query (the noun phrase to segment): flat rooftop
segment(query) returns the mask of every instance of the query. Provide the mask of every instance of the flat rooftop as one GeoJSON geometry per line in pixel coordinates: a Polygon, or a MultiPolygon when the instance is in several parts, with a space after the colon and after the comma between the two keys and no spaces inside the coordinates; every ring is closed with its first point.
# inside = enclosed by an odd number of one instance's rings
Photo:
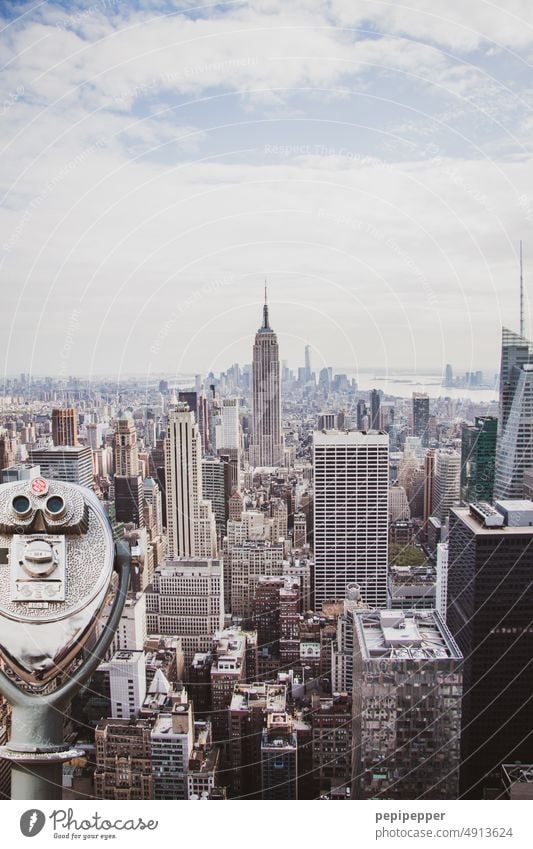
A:
{"type": "MultiPolygon", "coordinates": [[[[450,514],[454,514],[474,533],[478,535],[497,536],[508,536],[512,535],[529,536],[533,536],[533,526],[528,525],[514,526],[505,525],[497,527],[487,527],[481,524],[475,517],[470,514],[469,508],[464,507],[455,507],[450,509],[450,514]]],[[[511,501],[499,503],[515,505],[524,502],[511,501]]],[[[511,507],[513,508],[508,508],[510,512],[524,508],[511,507]]]]}
{"type": "Polygon", "coordinates": [[[165,694],[158,693],[156,694],[148,694],[145,699],[142,706],[141,711],[151,711],[158,712],[171,705],[171,698],[165,694]]]}
{"type": "Polygon", "coordinates": [[[126,736],[134,734],[143,730],[152,730],[154,723],[153,718],[141,718],[128,719],[124,718],[120,719],[108,718],[99,720],[97,726],[96,731],[100,731],[109,728],[115,736],[126,736]]]}
{"type": "Polygon", "coordinates": [[[81,453],[86,453],[91,450],[90,446],[78,445],[74,446],[66,445],[50,445],[46,446],[42,446],[29,449],[30,456],[40,454],[48,454],[52,455],[59,454],[70,454],[75,455],[81,453]]]}
{"type": "Polygon", "coordinates": [[[110,663],[115,664],[120,662],[129,663],[135,662],[144,659],[144,652],[140,650],[121,649],[116,652],[111,659],[110,663]]]}
{"type": "Polygon", "coordinates": [[[231,707],[232,711],[247,710],[254,707],[261,707],[266,711],[284,712],[286,708],[286,686],[277,684],[267,684],[263,682],[258,682],[247,685],[237,685],[232,696],[231,707]]]}
{"type": "Polygon", "coordinates": [[[389,567],[389,576],[393,585],[432,584],[436,582],[436,569],[432,566],[399,566],[393,565],[389,567]]]}
{"type": "Polygon", "coordinates": [[[204,667],[212,661],[212,657],[210,653],[207,652],[203,653],[196,653],[193,658],[192,665],[195,669],[199,669],[204,667]]]}
{"type": "Polygon", "coordinates": [[[213,748],[207,750],[201,749],[194,749],[190,755],[189,764],[189,770],[197,775],[200,774],[210,773],[214,771],[217,765],[219,753],[217,749],[213,748]]]}
{"type": "Polygon", "coordinates": [[[337,445],[341,446],[350,445],[366,445],[371,444],[388,446],[389,442],[389,435],[383,431],[373,430],[362,431],[354,430],[325,429],[313,432],[313,445],[337,445]]]}
{"type": "Polygon", "coordinates": [[[212,669],[212,673],[217,670],[215,668],[226,660],[239,658],[244,655],[247,646],[246,637],[244,632],[227,630],[220,632],[216,632],[213,637],[213,643],[214,665],[212,669]]]}
{"type": "Polygon", "coordinates": [[[517,511],[520,512],[529,512],[533,510],[533,502],[528,499],[498,499],[497,504],[502,506],[506,511],[513,512],[517,511]]]}
{"type": "Polygon", "coordinates": [[[363,658],[369,660],[380,658],[421,660],[420,661],[451,659],[462,660],[462,655],[451,634],[438,613],[433,610],[412,610],[408,611],[390,610],[380,610],[369,612],[354,612],[354,622],[363,658]]]}
{"type": "Polygon", "coordinates": [[[175,705],[172,713],[163,712],[158,715],[153,726],[152,733],[155,736],[173,736],[182,735],[188,731],[189,708],[188,705],[175,705]],[[182,728],[174,728],[173,718],[177,715],[183,718],[182,728]]]}
{"type": "Polygon", "coordinates": [[[194,577],[195,572],[201,575],[214,567],[221,569],[222,558],[174,558],[167,557],[162,563],[157,566],[157,571],[161,577],[179,577],[185,575],[188,577],[194,577]]]}

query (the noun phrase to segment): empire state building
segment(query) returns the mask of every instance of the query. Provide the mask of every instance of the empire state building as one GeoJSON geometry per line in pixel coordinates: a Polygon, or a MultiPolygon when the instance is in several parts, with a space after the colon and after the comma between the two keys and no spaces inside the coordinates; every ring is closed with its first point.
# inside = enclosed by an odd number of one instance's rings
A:
{"type": "Polygon", "coordinates": [[[281,431],[279,350],[277,336],[270,326],[266,290],[265,285],[265,303],[263,309],[263,323],[256,334],[253,352],[252,386],[253,390],[253,436],[250,457],[251,464],[256,467],[268,467],[281,465],[283,461],[283,445],[281,431]]]}

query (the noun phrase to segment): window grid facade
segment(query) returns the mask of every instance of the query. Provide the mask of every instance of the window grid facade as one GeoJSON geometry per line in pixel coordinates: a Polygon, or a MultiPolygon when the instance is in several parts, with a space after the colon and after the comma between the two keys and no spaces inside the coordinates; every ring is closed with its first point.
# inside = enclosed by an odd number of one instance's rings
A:
{"type": "Polygon", "coordinates": [[[388,435],[381,433],[327,431],[314,433],[315,496],[314,501],[315,565],[315,609],[320,609],[325,600],[344,600],[348,584],[359,583],[365,601],[371,606],[384,606],[387,602],[388,512],[388,435]]]}

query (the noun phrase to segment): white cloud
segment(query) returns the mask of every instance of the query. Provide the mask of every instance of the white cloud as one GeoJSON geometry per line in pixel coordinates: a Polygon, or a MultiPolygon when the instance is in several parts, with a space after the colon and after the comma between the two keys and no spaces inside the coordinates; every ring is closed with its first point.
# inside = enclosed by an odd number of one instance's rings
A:
{"type": "Polygon", "coordinates": [[[204,13],[201,19],[165,14],[162,4],[145,2],[143,11],[101,0],[88,15],[70,15],[49,5],[8,27],[1,54],[4,91],[15,93],[1,116],[0,229],[4,314],[9,320],[1,336],[7,371],[30,368],[53,371],[70,313],[81,308],[83,316],[71,354],[72,371],[144,368],[150,339],[156,338],[167,311],[189,304],[153,357],[152,369],[164,369],[175,363],[192,370],[249,357],[250,335],[257,324],[258,283],[267,273],[272,282],[273,315],[290,359],[303,338],[312,337],[327,362],[340,364],[352,356],[373,361],[420,357],[436,364],[448,343],[465,359],[473,346],[478,362],[496,355],[498,320],[512,321],[516,241],[530,229],[528,208],[533,206],[531,159],[523,148],[531,118],[530,95],[517,80],[499,74],[500,51],[483,50],[483,66],[459,52],[486,47],[488,38],[520,51],[531,46],[525,4],[507,3],[504,12],[489,4],[410,2],[410,8],[383,2],[255,2],[204,13]],[[221,278],[231,281],[189,303],[189,293],[221,278]],[[210,125],[233,127],[224,136],[208,130],[210,125]],[[479,305],[490,305],[489,317],[479,305]]]}
{"type": "Polygon", "coordinates": [[[533,41],[533,13],[529,0],[506,0],[504,6],[489,0],[477,0],[471,3],[460,0],[411,0],[405,3],[386,0],[331,0],[330,4],[333,17],[346,25],[358,25],[366,20],[375,21],[383,31],[404,34],[412,38],[426,39],[434,43],[444,45],[455,51],[471,51],[488,41],[511,48],[521,49],[533,41]]]}

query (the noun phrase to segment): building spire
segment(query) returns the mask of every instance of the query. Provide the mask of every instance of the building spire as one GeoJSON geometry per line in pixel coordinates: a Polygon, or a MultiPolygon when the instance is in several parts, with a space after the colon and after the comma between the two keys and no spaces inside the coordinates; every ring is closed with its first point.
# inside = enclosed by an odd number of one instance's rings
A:
{"type": "Polygon", "coordinates": [[[522,250],[522,240],[520,240],[520,334],[523,339],[524,337],[524,318],[523,279],[523,273],[522,250]]]}
{"type": "Polygon", "coordinates": [[[263,309],[263,329],[269,329],[269,316],[268,312],[267,291],[267,284],[265,278],[265,301],[263,309]]]}

